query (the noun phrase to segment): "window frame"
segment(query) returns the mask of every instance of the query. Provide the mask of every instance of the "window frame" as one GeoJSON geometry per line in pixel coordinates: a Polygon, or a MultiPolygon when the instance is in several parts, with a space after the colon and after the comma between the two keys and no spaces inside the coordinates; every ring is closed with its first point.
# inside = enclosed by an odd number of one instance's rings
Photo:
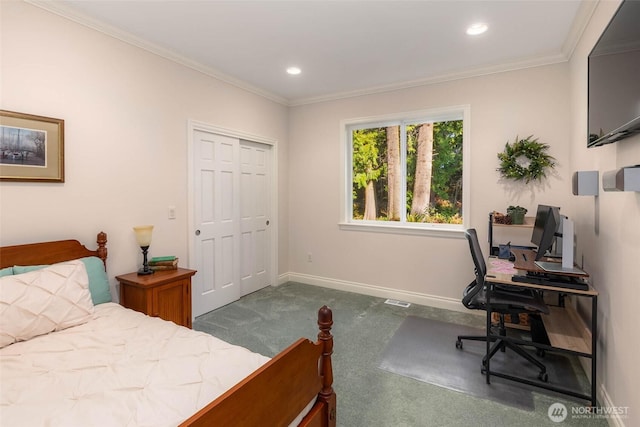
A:
{"type": "MultiPolygon", "coordinates": [[[[470,105],[453,106],[398,113],[394,113],[378,116],[364,117],[340,120],[341,142],[341,196],[339,229],[360,231],[415,235],[425,235],[444,236],[448,235],[459,236],[468,228],[470,213],[470,105]],[[463,224],[444,224],[407,222],[405,209],[400,221],[372,221],[353,219],[353,202],[352,198],[353,178],[353,153],[352,134],[353,130],[394,125],[405,126],[418,123],[457,120],[463,119],[463,135],[462,208],[463,224]]],[[[406,151],[404,148],[401,152],[401,161],[406,169],[406,151]]],[[[401,145],[406,148],[405,134],[401,131],[401,145]]],[[[406,188],[406,172],[403,178],[403,188],[406,188]]]]}

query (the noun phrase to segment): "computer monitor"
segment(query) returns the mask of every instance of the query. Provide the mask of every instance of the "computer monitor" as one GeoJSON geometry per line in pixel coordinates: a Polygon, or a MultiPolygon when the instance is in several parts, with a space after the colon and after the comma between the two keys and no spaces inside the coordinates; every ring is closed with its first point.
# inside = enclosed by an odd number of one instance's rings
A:
{"type": "Polygon", "coordinates": [[[532,234],[531,241],[538,248],[537,251],[536,260],[542,259],[553,247],[558,230],[561,224],[561,219],[558,207],[543,205],[538,205],[534,227],[532,234]]]}

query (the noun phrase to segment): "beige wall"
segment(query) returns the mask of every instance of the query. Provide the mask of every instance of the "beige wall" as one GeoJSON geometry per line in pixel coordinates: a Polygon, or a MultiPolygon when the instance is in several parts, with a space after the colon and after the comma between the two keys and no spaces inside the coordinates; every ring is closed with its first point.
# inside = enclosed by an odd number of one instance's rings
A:
{"type": "Polygon", "coordinates": [[[296,279],[323,285],[459,309],[460,290],[471,280],[471,264],[464,239],[340,231],[340,121],[344,119],[462,104],[471,105],[471,187],[470,226],[477,228],[486,251],[486,213],[516,203],[533,210],[538,203],[556,204],[576,220],[578,251],[601,294],[599,316],[602,327],[599,371],[605,403],[640,409],[640,394],[633,384],[640,374],[633,360],[637,334],[635,316],[638,280],[631,268],[640,258],[640,193],[602,193],[598,198],[571,196],[570,179],[573,170],[608,170],[640,162],[640,137],[597,149],[586,149],[586,56],[613,13],[618,2],[605,2],[597,9],[571,62],[287,109],[269,101],[22,2],[1,2],[0,108],[65,119],[67,181],[63,184],[0,183],[0,245],[73,237],[91,243],[100,229],[109,233],[110,277],[136,268],[138,253],[130,226],[145,223],[157,225],[151,249],[156,254],[173,253],[187,260],[187,122],[188,118],[277,140],[279,157],[279,272],[281,280],[296,279]],[[555,174],[542,186],[513,185],[499,180],[496,155],[508,140],[532,134],[551,145],[551,153],[560,162],[555,174]],[[176,205],[177,219],[167,220],[167,207],[176,205]]]}
{"type": "MultiPolygon", "coordinates": [[[[640,254],[640,192],[603,192],[601,185],[599,197],[576,197],[575,213],[576,233],[580,253],[584,254],[585,268],[591,273],[594,285],[599,290],[600,355],[599,366],[600,380],[605,394],[613,405],[629,407],[630,419],[640,420],[640,391],[637,386],[640,372],[636,353],[638,332],[637,326],[640,280],[637,271],[640,254]]],[[[572,118],[571,165],[572,170],[598,170],[602,179],[602,172],[625,166],[640,164],[640,135],[635,137],[602,147],[587,149],[585,143],[587,135],[587,56],[617,8],[619,2],[613,1],[599,4],[570,62],[572,118]]]]}
{"type": "Polygon", "coordinates": [[[187,124],[190,119],[267,138],[278,141],[280,221],[280,271],[287,271],[288,236],[287,219],[287,108],[261,97],[222,82],[25,3],[2,1],[1,5],[2,57],[0,83],[2,109],[65,119],[65,139],[66,179],[64,184],[21,183],[1,182],[0,187],[2,203],[0,213],[0,245],[74,237],[90,244],[101,229],[109,234],[109,277],[135,270],[140,259],[131,226],[148,223],[155,225],[151,250],[152,255],[174,254],[180,257],[182,266],[187,264],[187,124]],[[177,219],[168,220],[168,206],[176,206],[177,219]]]}
{"type": "MultiPolygon", "coordinates": [[[[471,112],[471,158],[464,160],[471,162],[471,204],[468,208],[470,226],[477,228],[484,250],[488,252],[487,235],[487,219],[489,211],[498,210],[504,212],[509,205],[518,204],[534,211],[538,203],[557,204],[570,211],[575,199],[571,196],[569,155],[570,141],[570,117],[568,67],[566,63],[427,86],[292,108],[290,115],[290,253],[290,271],[297,273],[295,279],[346,289],[390,295],[407,300],[460,309],[461,290],[474,276],[466,241],[461,233],[457,238],[401,235],[338,230],[340,218],[340,152],[340,120],[441,107],[468,104],[471,112]],[[543,185],[514,184],[502,181],[496,169],[498,165],[497,153],[503,150],[505,142],[532,134],[551,146],[550,152],[559,162],[554,175],[543,185]],[[307,254],[312,252],[312,263],[307,260],[307,254]]],[[[530,237],[530,233],[524,237],[526,243],[530,237]]]]}

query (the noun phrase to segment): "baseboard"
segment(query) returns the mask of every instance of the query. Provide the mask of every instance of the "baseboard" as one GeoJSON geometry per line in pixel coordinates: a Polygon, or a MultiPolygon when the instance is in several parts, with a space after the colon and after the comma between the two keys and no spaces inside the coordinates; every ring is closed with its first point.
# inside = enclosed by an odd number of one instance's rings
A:
{"type": "MultiPolygon", "coordinates": [[[[600,405],[598,405],[602,408],[618,408],[612,401],[604,385],[600,385],[599,392],[600,405]]],[[[626,427],[624,420],[626,419],[624,415],[621,415],[612,413],[611,415],[607,415],[606,418],[608,425],[612,427],[626,427]]],[[[620,411],[623,411],[623,408],[619,408],[620,411]]],[[[626,408],[627,411],[630,408],[626,408]]]]}
{"type": "Polygon", "coordinates": [[[375,297],[399,300],[421,305],[468,313],[471,312],[463,306],[460,299],[447,298],[426,294],[400,290],[355,282],[352,282],[305,274],[289,272],[278,276],[278,286],[290,281],[332,289],[361,294],[375,297]]]}

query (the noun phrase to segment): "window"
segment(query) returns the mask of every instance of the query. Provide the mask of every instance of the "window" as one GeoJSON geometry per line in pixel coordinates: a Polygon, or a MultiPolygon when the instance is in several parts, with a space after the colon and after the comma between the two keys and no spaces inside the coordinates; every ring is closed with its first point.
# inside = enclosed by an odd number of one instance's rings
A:
{"type": "Polygon", "coordinates": [[[343,121],[345,158],[344,201],[344,219],[342,226],[368,227],[385,231],[402,229],[423,230],[460,231],[464,229],[468,193],[466,160],[468,153],[468,124],[469,107],[465,106],[363,119],[343,121]]]}

